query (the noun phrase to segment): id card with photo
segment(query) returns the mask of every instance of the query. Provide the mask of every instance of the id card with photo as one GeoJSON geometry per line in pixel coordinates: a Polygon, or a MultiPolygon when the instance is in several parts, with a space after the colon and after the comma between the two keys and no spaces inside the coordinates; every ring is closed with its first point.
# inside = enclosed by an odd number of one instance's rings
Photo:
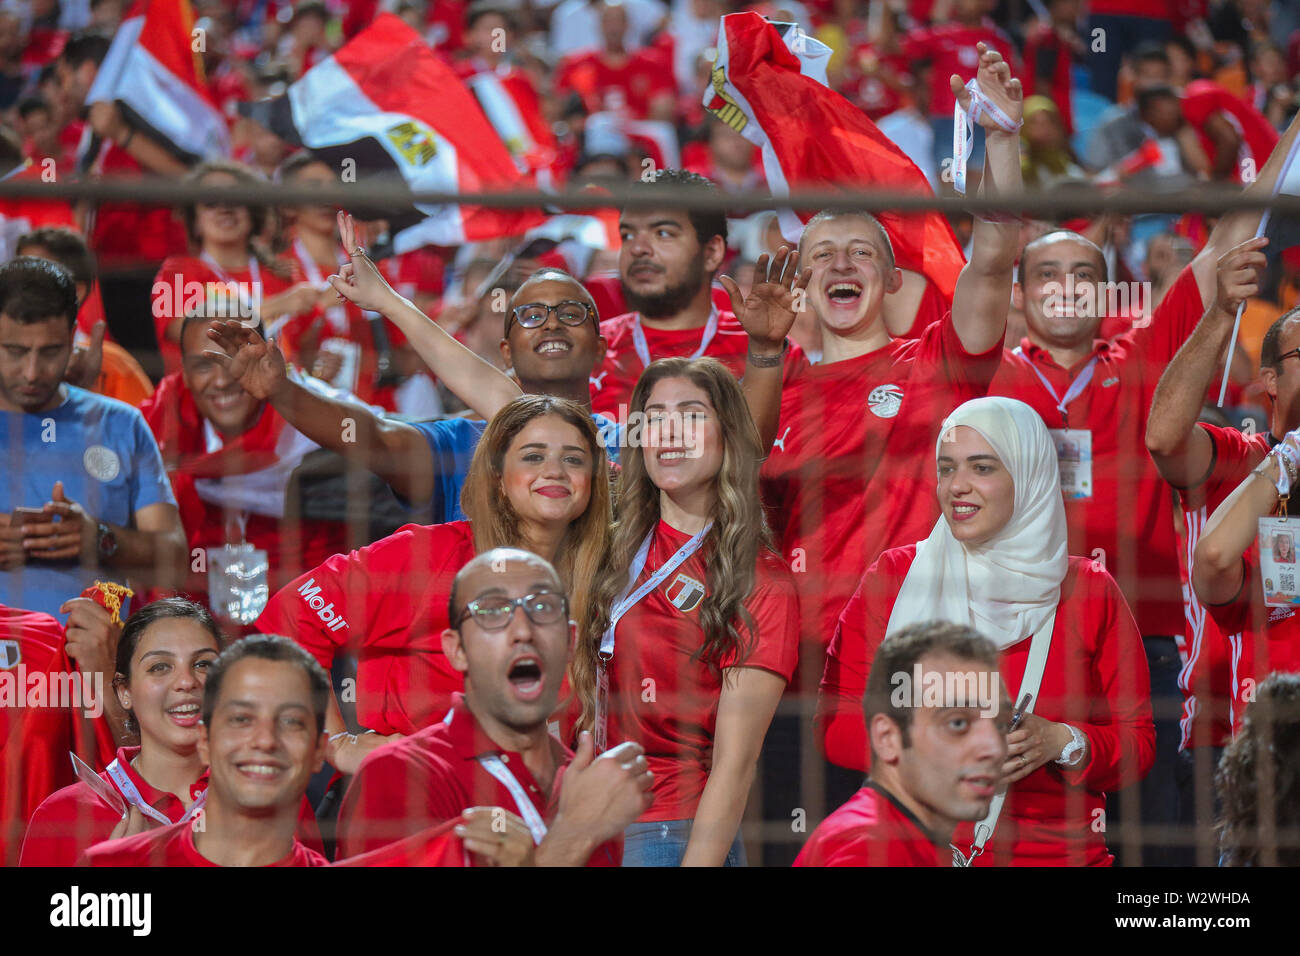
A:
{"type": "Polygon", "coordinates": [[[1297,573],[1300,569],[1296,556],[1297,540],[1300,535],[1300,520],[1269,517],[1258,519],[1258,545],[1259,561],[1265,604],[1272,607],[1300,606],[1300,593],[1297,588],[1297,573]]]}
{"type": "Polygon", "coordinates": [[[1060,471],[1060,479],[1065,499],[1080,499],[1093,497],[1091,431],[1078,429],[1048,429],[1056,448],[1060,471]]]}

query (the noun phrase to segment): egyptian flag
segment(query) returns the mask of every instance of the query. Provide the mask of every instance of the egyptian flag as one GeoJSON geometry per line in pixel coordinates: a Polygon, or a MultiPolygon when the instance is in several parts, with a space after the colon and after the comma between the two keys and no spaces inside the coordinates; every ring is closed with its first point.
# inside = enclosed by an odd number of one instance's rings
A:
{"type": "Polygon", "coordinates": [[[292,145],[305,147],[337,171],[354,171],[357,182],[390,184],[399,192],[384,209],[350,209],[361,219],[387,218],[392,232],[394,252],[400,254],[429,244],[447,246],[523,234],[544,219],[540,210],[500,210],[468,205],[433,206],[414,203],[407,196],[414,190],[469,193],[533,188],[532,178],[521,173],[478,103],[449,65],[438,58],[413,29],[395,15],[384,14],[337,52],[312,68],[280,97],[240,106],[240,110],[292,145]]]}
{"type": "MultiPolygon", "coordinates": [[[[5,198],[0,200],[0,262],[8,261],[15,255],[18,239],[27,232],[43,226],[65,226],[77,232],[78,228],[71,207],[67,201],[59,199],[5,198]]],[[[42,178],[43,168],[29,159],[3,177],[0,181],[37,181],[42,178]]]]}
{"type": "Polygon", "coordinates": [[[555,180],[555,166],[559,157],[557,142],[549,126],[545,121],[541,104],[536,92],[524,76],[513,70],[503,75],[487,70],[468,77],[466,83],[521,172],[534,174],[542,185],[552,185],[555,180]]]}
{"type": "MultiPolygon", "coordinates": [[[[927,179],[917,166],[858,108],[826,85],[826,66],[831,50],[792,24],[772,24],[753,12],[724,15],[718,41],[718,53],[703,101],[704,107],[761,148],[766,177],[774,196],[787,195],[791,189],[836,186],[892,191],[902,194],[933,195],[927,179]]],[[[876,215],[890,235],[898,266],[925,274],[949,301],[965,258],[948,222],[939,212],[907,214],[884,212],[876,215]]],[[[780,210],[780,225],[787,241],[797,241],[803,223],[816,211],[780,210]]]]}
{"type": "Polygon", "coordinates": [[[227,122],[207,89],[200,52],[195,49],[194,16],[188,0],[138,0],[128,17],[123,21],[87,95],[86,106],[103,101],[116,102],[128,124],[148,134],[187,164],[230,154],[227,122]]]}

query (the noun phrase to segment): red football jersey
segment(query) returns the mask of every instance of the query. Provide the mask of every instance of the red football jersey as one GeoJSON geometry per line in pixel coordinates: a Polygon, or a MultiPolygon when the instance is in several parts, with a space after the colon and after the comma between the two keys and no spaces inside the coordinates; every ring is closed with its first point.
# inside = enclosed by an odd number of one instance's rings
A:
{"type": "MultiPolygon", "coordinates": [[[[918,340],[895,340],[882,349],[849,360],[812,366],[804,360],[790,376],[783,393],[778,437],[762,471],[764,500],[784,558],[798,574],[804,639],[825,648],[839,616],[866,568],[885,548],[926,539],[940,515],[936,494],[935,449],[942,420],[964,401],[984,395],[1002,357],[1000,344],[979,356],[965,351],[948,316],[927,328],[918,340]]],[[[817,661],[807,679],[816,681],[821,664],[817,661]]]]}
{"type": "MultiPolygon", "coordinates": [[[[255,294],[255,283],[260,283],[260,306],[266,299],[283,292],[304,279],[297,266],[287,279],[259,263],[238,271],[220,273],[201,258],[186,255],[170,257],[164,260],[155,278],[151,304],[156,336],[167,374],[181,370],[181,356],[179,344],[166,338],[165,331],[174,321],[184,318],[187,300],[191,298],[189,284],[197,283],[205,287],[209,283],[237,282],[250,296],[255,294]]],[[[264,314],[263,318],[269,330],[278,317],[264,314]]],[[[230,309],[237,309],[239,303],[235,300],[230,303],[230,309]]],[[[278,332],[272,331],[271,336],[279,338],[278,332]]]]}
{"type": "MultiPolygon", "coordinates": [[[[81,685],[81,675],[64,650],[64,627],[50,615],[18,610],[0,604],[0,866],[17,866],[24,833],[34,812],[50,794],[77,781],[68,753],[73,752],[90,765],[99,766],[111,759],[114,745],[107,719],[86,718],[83,711],[93,703],[84,691],[80,701],[63,701],[56,692],[68,675],[76,675],[69,688],[81,685]]],[[[106,678],[102,692],[112,693],[106,678]]],[[[91,683],[87,692],[101,692],[91,683]]]]}
{"type": "Polygon", "coordinates": [[[1015,398],[1032,406],[1050,429],[1067,428],[1067,422],[1037,373],[1050,381],[1058,396],[1063,396],[1095,359],[1091,383],[1067,405],[1069,428],[1091,431],[1092,497],[1065,499],[1070,553],[1100,559],[1122,589],[1144,636],[1174,636],[1184,631],[1184,615],[1169,488],[1157,472],[1146,447],[1145,430],[1152,397],[1161,374],[1203,315],[1204,308],[1195,276],[1188,265],[1155,310],[1148,324],[1111,340],[1097,340],[1092,357],[1067,370],[1056,364],[1048,352],[1023,339],[1019,350],[1008,353],[988,393],[1015,398]]]}
{"type": "Polygon", "coordinates": [[[675,84],[671,69],[665,70],[659,60],[648,51],[638,51],[630,55],[623,64],[616,66],[609,62],[606,55],[598,50],[570,55],[558,67],[555,80],[556,94],[578,93],[588,113],[609,111],[623,114],[633,119],[648,119],[650,103],[659,94],[675,95],[675,84]]]}
{"type": "MultiPolygon", "coordinates": [[[[432,725],[414,735],[383,745],[364,758],[343,799],[338,822],[339,860],[365,854],[393,844],[413,832],[457,820],[468,808],[479,806],[501,807],[523,818],[511,790],[481,764],[479,757],[495,755],[514,778],[544,821],[554,818],[563,781],[564,766],[557,771],[549,798],[543,793],[518,753],[504,751],[483,730],[458,692],[447,720],[432,725]]],[[[618,866],[622,859],[621,837],[599,846],[588,861],[588,866],[618,866]]],[[[568,765],[574,755],[552,736],[552,745],[568,765]]]]}
{"type": "Polygon", "coordinates": [[[993,50],[1001,54],[1010,66],[1012,76],[1021,76],[1022,72],[1016,51],[1008,36],[988,17],[978,27],[966,27],[956,23],[946,23],[911,32],[903,40],[902,55],[909,62],[924,59],[932,60],[929,111],[931,117],[953,117],[955,101],[949,82],[951,74],[957,74],[965,82],[975,77],[978,67],[977,43],[984,42],[993,50]]]}
{"type": "Polygon", "coordinates": [[[1232,719],[1234,733],[1240,731],[1246,708],[1255,698],[1255,688],[1273,672],[1300,672],[1300,619],[1294,607],[1270,607],[1264,604],[1257,543],[1243,556],[1243,585],[1236,598],[1227,604],[1208,607],[1209,611],[1222,634],[1228,635],[1233,680],[1232,719]]]}
{"type": "MultiPolygon", "coordinates": [[[[74,866],[84,849],[108,839],[113,829],[120,821],[120,816],[100,799],[88,785],[79,781],[56,792],[43,801],[31,818],[23,844],[20,866],[74,866]]],[[[186,806],[174,794],[153,788],[130,763],[139,754],[140,747],[124,747],[117,750],[117,762],[146,803],[176,823],[186,814],[186,806]]],[[[197,798],[207,787],[206,771],[190,788],[191,801],[197,798]]],[[[106,770],[98,774],[109,788],[121,793],[120,789],[106,770]]]]}
{"type": "MultiPolygon", "coordinates": [[[[1223,633],[1209,610],[1188,585],[1186,604],[1186,659],[1177,681],[1184,696],[1180,748],[1226,745],[1232,735],[1233,711],[1242,709],[1236,705],[1233,674],[1240,663],[1241,635],[1223,633]]],[[[1210,472],[1198,485],[1178,491],[1186,529],[1185,551],[1181,555],[1190,569],[1198,540],[1210,516],[1271,450],[1268,433],[1247,436],[1236,430],[1201,424],[1214,444],[1214,461],[1210,472]]]]}
{"type": "MultiPolygon", "coordinates": [[[[603,362],[591,377],[592,411],[625,423],[634,387],[647,365],[637,353],[634,334],[638,319],[637,313],[627,313],[600,323],[600,329],[607,342],[607,351],[603,362]]],[[[719,311],[717,332],[701,353],[719,360],[738,377],[744,374],[749,337],[731,312],[719,311]]],[[[703,343],[705,328],[670,330],[655,329],[641,323],[650,360],[672,357],[691,357],[703,343]]]]}
{"type": "Polygon", "coordinates": [[[475,856],[466,849],[462,840],[454,832],[460,821],[457,817],[401,841],[331,864],[337,867],[387,867],[391,866],[412,867],[461,867],[474,865],[475,856]]]}
{"type": "Polygon", "coordinates": [[[448,603],[454,575],[476,554],[468,521],[431,526],[407,525],[388,537],[350,554],[339,554],[296,579],[272,597],[256,625],[260,632],[291,636],[329,670],[338,651],[347,647],[358,655],[356,696],[357,718],[363,726],[382,734],[410,734],[445,716],[453,693],[463,687],[463,676],[449,665],[441,649],[441,633],[449,626],[448,603]]]}
{"type": "MultiPolygon", "coordinates": [[[[625,613],[616,627],[614,656],[609,669],[609,721],[606,736],[611,745],[628,739],[643,745],[653,778],[654,803],[640,819],[645,822],[692,819],[709,774],[722,677],[694,658],[705,640],[697,611],[707,592],[705,549],[700,548],[655,589],[625,613]]],[[[799,602],[792,573],[776,555],[762,550],[756,570],[755,585],[744,606],[754,620],[754,647],[748,658],[723,660],[722,666],[757,667],[791,680],[798,658],[799,602]]],[[[661,520],[656,529],[639,583],[647,579],[691,538],[661,520]]]]}
{"type": "MultiPolygon", "coordinates": [[[[92,847],[82,854],[78,865],[97,867],[210,867],[219,865],[205,858],[195,846],[192,821],[186,821],[133,836],[105,842],[92,847]]],[[[295,839],[291,850],[285,857],[269,865],[275,867],[294,867],[327,866],[328,862],[322,855],[295,839]]]]}
{"type": "Polygon", "coordinates": [[[929,833],[911,811],[904,807],[888,790],[869,780],[854,796],[827,817],[814,831],[794,862],[795,867],[898,866],[903,867],[951,866],[951,851],[947,843],[929,833]]]}
{"type": "MultiPolygon", "coordinates": [[[[1103,833],[1091,825],[1105,809],[1105,794],[1143,778],[1155,759],[1155,737],[1145,650],[1124,599],[1108,573],[1089,559],[1072,557],[1062,586],[1050,648],[1034,711],[1040,718],[1075,725],[1088,739],[1091,754],[1086,764],[1065,770],[1049,763],[1015,784],[1006,802],[995,835],[975,865],[1111,865],[1103,833]]],[[[869,744],[862,705],[872,658],[884,639],[895,601],[916,555],[915,544],[886,551],[866,574],[843,614],[828,653],[816,723],[817,734],[831,762],[854,769],[869,770],[869,744]]],[[[1001,652],[1000,673],[1010,696],[1016,698],[1033,641],[1027,638],[1001,652]]],[[[970,847],[972,824],[961,824],[953,839],[957,847],[970,847]]]]}

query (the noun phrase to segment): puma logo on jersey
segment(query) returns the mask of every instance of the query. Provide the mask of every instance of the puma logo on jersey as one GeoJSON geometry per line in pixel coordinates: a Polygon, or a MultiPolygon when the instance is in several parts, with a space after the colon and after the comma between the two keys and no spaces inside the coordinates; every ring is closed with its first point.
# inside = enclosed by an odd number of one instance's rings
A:
{"type": "Polygon", "coordinates": [[[1120,379],[1117,377],[1111,377],[1106,379],[1102,383],[1102,387],[1111,387],[1119,383],[1120,379]]]}
{"type": "Polygon", "coordinates": [[[665,591],[665,595],[672,604],[684,613],[688,613],[696,608],[702,600],[706,593],[703,583],[680,572],[669,585],[665,591]]]}
{"type": "Polygon", "coordinates": [[[867,403],[872,413],[881,418],[891,418],[896,416],[900,409],[904,394],[901,388],[893,384],[889,384],[876,387],[868,395],[867,403]]]}
{"type": "Polygon", "coordinates": [[[602,372],[598,375],[589,377],[590,386],[598,390],[603,389],[603,380],[608,374],[608,370],[602,372]]]}
{"type": "Polygon", "coordinates": [[[785,445],[785,441],[792,429],[792,426],[788,426],[780,437],[773,442],[773,449],[779,448],[782,451],[786,451],[785,445]]]}

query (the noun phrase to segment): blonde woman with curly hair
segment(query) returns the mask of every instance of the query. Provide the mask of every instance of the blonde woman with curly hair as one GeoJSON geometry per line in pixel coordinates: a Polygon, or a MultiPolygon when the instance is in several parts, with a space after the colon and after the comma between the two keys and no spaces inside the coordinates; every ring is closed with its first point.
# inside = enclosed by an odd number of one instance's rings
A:
{"type": "Polygon", "coordinates": [[[593,731],[598,748],[628,739],[643,745],[654,778],[652,807],[625,834],[624,866],[745,865],[738,831],[764,737],[797,660],[798,602],[791,573],[773,549],[757,491],[762,446],[738,382],[719,361],[707,359],[664,359],[650,364],[634,389],[609,560],[597,582],[595,625],[579,632],[583,640],[570,670],[583,711],[577,729],[593,731]]]}

